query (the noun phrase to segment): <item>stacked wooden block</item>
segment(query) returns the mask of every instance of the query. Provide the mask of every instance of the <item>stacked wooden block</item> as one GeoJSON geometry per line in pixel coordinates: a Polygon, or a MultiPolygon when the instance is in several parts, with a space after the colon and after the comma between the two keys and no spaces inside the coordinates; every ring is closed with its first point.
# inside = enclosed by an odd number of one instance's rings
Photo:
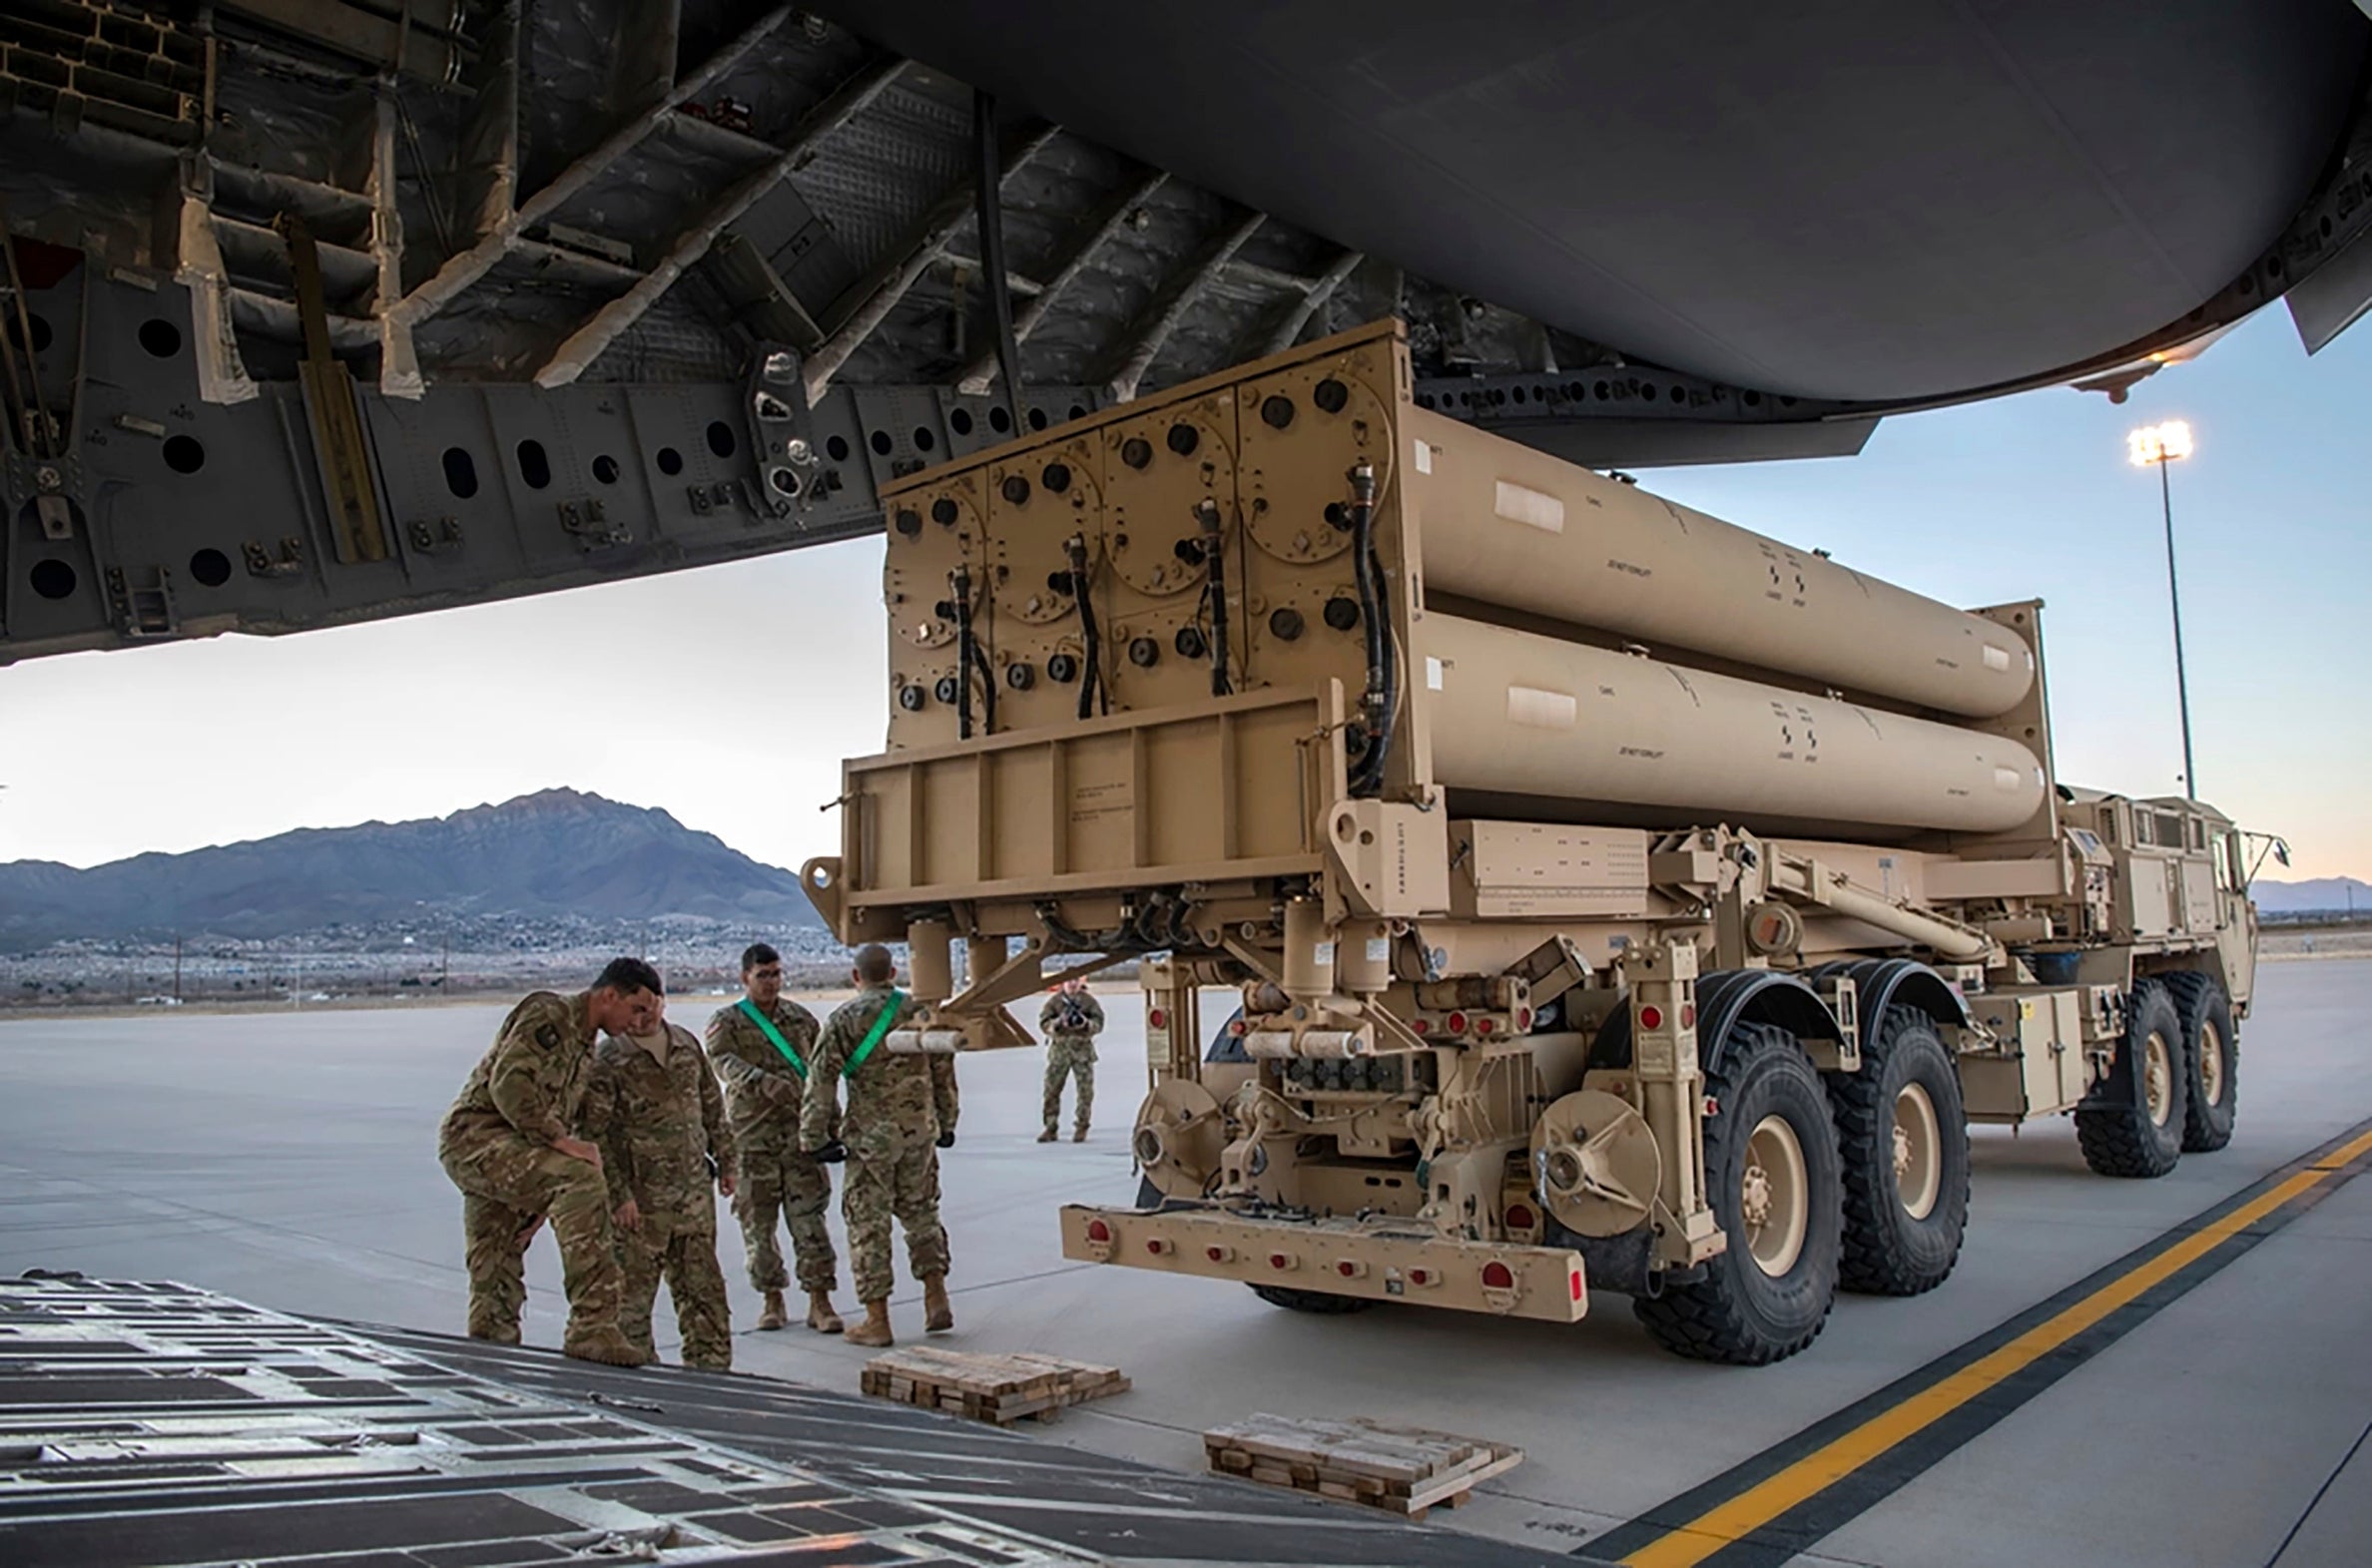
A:
{"type": "Polygon", "coordinates": [[[868,1362],[861,1375],[862,1392],[1006,1426],[1025,1417],[1048,1421],[1062,1407],[1126,1391],[1131,1383],[1116,1367],[1095,1365],[1032,1352],[984,1354],[925,1347],[892,1349],[868,1362]]]}
{"type": "Polygon", "coordinates": [[[1519,1449],[1486,1441],[1359,1419],[1339,1420],[1288,1418],[1264,1413],[1204,1432],[1208,1458],[1213,1470],[1423,1519],[1433,1506],[1457,1507],[1469,1500],[1476,1483],[1514,1468],[1524,1457],[1519,1449]]]}

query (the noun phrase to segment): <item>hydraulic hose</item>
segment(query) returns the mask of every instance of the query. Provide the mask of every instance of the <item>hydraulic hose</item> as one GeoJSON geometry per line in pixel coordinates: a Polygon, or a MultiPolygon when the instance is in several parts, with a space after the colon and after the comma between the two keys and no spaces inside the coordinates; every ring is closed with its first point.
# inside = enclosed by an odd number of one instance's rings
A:
{"type": "MultiPolygon", "coordinates": [[[[968,568],[959,566],[950,576],[951,604],[956,622],[958,663],[957,680],[958,739],[966,742],[973,737],[971,682],[976,654],[970,618],[970,582],[968,568]]],[[[992,688],[988,701],[993,702],[992,688]]]]}
{"type": "Polygon", "coordinates": [[[1214,697],[1231,695],[1229,610],[1221,513],[1216,501],[1206,497],[1196,508],[1202,531],[1202,548],[1208,568],[1207,596],[1213,633],[1211,641],[1211,690],[1214,697]]]}
{"type": "Polygon", "coordinates": [[[1367,683],[1361,706],[1361,730],[1368,744],[1350,782],[1355,795],[1372,795],[1382,787],[1392,715],[1392,664],[1382,605],[1381,569],[1373,548],[1373,524],[1377,485],[1374,463],[1363,458],[1347,472],[1353,494],[1350,510],[1355,582],[1360,604],[1367,668],[1367,683]]]}
{"type": "Polygon", "coordinates": [[[1102,698],[1101,639],[1091,600],[1086,548],[1083,535],[1074,535],[1066,544],[1071,590],[1081,618],[1083,653],[1083,666],[1076,718],[1084,720],[1094,717],[1099,700],[1108,713],[1108,700],[1102,698]]]}

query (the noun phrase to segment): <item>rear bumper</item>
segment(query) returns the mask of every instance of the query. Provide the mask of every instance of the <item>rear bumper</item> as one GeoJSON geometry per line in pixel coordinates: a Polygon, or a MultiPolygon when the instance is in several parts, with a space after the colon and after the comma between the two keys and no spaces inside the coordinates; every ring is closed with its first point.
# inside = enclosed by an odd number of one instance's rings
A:
{"type": "Polygon", "coordinates": [[[1569,1249],[1377,1236],[1348,1222],[1255,1220],[1207,1210],[1145,1212],[1127,1209],[1067,1205],[1061,1212],[1064,1257],[1075,1260],[1340,1296],[1411,1304],[1561,1322],[1579,1320],[1587,1309],[1587,1288],[1582,1257],[1569,1249]]]}

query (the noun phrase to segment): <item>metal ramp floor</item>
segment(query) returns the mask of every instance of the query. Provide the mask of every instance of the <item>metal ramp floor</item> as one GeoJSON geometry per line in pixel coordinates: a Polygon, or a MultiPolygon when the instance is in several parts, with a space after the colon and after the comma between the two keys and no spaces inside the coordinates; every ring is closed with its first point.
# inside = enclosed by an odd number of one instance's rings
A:
{"type": "Polygon", "coordinates": [[[1219,1477],[1173,1474],[925,1411],[749,1375],[600,1366],[412,1330],[296,1318],[184,1286],[35,1275],[0,1283],[0,1560],[18,1568],[130,1568],[211,1564],[319,1568],[525,1568],[568,1561],[731,1565],[735,1568],[985,1568],[1068,1563],[1372,1565],[1376,1568],[1524,1568],[1576,1559],[1302,1499],[1219,1477]]]}

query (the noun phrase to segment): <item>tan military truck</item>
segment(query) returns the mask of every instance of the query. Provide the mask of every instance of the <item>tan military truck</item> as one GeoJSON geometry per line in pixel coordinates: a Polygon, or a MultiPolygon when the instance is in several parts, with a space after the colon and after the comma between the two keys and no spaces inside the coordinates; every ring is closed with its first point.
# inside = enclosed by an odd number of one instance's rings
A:
{"type": "Polygon", "coordinates": [[[1694,1357],[1764,1363],[1810,1342],[1840,1288],[1910,1296],[1945,1280],[1961,1249],[1971,1179],[1967,1126],[2074,1112],[2085,1159],[2107,1175],[2154,1176],[2229,1139],[2256,934],[2240,834],[2207,805],[2075,790],[2054,778],[2039,600],[1965,613],[1471,427],[1415,399],[1400,328],[1387,321],[915,475],[888,491],[889,750],[846,764],[842,853],[804,868],[810,893],[844,940],[908,939],[927,1019],[894,1049],[1001,1044],[1019,1034],[1001,1006],[1036,989],[1049,958],[1145,959],[1152,1088],[1135,1125],[1141,1206],[1062,1211],[1067,1257],[1245,1283],[1280,1307],[1338,1312],[1389,1300],[1534,1318],[1579,1319],[1592,1287],[1626,1292],[1658,1340],[1694,1357]],[[1198,999],[1207,986],[1241,999],[1207,1055],[1198,999]]]}

